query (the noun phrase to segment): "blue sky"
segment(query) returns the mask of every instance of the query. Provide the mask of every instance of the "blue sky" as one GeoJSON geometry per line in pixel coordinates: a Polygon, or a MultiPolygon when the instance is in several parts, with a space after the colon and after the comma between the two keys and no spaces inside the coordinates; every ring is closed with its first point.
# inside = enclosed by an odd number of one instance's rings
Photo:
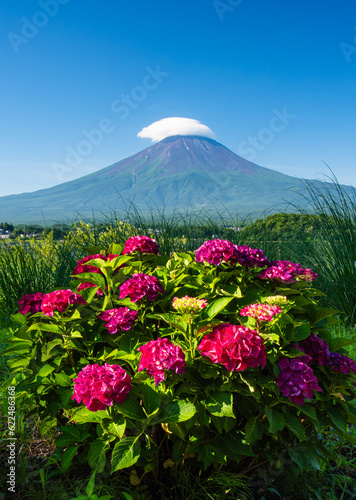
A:
{"type": "Polygon", "coordinates": [[[282,0],[204,0],[169,2],[163,0],[127,2],[87,0],[3,0],[0,5],[0,148],[0,196],[45,188],[85,175],[138,152],[151,144],[150,140],[137,138],[137,133],[155,121],[168,117],[194,118],[214,130],[217,140],[235,152],[260,165],[299,177],[314,178],[328,172],[326,162],[341,182],[356,185],[356,4],[348,0],[325,0],[289,2],[282,0]]]}

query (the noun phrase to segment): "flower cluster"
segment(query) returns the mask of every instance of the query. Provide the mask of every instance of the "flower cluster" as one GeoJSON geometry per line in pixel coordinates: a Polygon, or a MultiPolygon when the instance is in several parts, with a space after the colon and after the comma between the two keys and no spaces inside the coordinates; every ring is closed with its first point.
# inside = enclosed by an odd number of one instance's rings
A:
{"type": "Polygon", "coordinates": [[[277,314],[282,312],[282,310],[279,306],[260,303],[255,303],[257,304],[252,304],[245,307],[240,311],[240,315],[245,316],[249,316],[259,321],[272,321],[273,317],[277,314]]]}
{"type": "Polygon", "coordinates": [[[155,240],[150,238],[146,236],[133,236],[128,239],[125,243],[124,249],[121,254],[131,254],[134,252],[139,252],[142,254],[152,253],[153,254],[159,254],[159,249],[157,244],[155,240]]]}
{"type": "Polygon", "coordinates": [[[313,399],[313,391],[315,390],[321,392],[323,390],[318,386],[318,381],[314,374],[312,368],[307,364],[310,360],[309,355],[296,358],[283,358],[278,361],[278,364],[281,370],[276,380],[278,386],[284,396],[288,397],[291,402],[295,402],[299,406],[301,406],[306,398],[313,399]]]}
{"type": "Polygon", "coordinates": [[[326,364],[330,356],[330,352],[328,344],[314,333],[311,333],[311,335],[305,339],[301,341],[298,348],[310,357],[310,363],[319,365],[317,366],[322,366],[326,364]]]}
{"type": "Polygon", "coordinates": [[[32,313],[36,313],[40,311],[43,298],[43,294],[40,292],[33,294],[27,294],[22,297],[19,302],[20,308],[19,307],[19,312],[24,315],[28,313],[28,312],[32,313]]]}
{"type": "Polygon", "coordinates": [[[122,299],[128,296],[132,302],[136,302],[145,297],[151,301],[155,300],[159,293],[164,293],[163,287],[160,283],[156,277],[149,275],[141,273],[136,273],[129,279],[124,282],[120,287],[120,293],[119,298],[122,299]]]}
{"type": "Polygon", "coordinates": [[[68,306],[72,304],[86,304],[86,301],[78,294],[73,292],[69,288],[64,290],[56,290],[48,294],[44,295],[41,305],[41,309],[44,315],[47,315],[53,317],[54,310],[58,310],[60,312],[65,312],[68,306]]]}
{"type": "Polygon", "coordinates": [[[203,356],[209,357],[213,363],[219,363],[223,365],[230,371],[241,371],[249,367],[253,368],[258,366],[265,367],[266,361],[266,349],[261,338],[256,331],[243,326],[230,324],[222,324],[215,327],[209,334],[205,335],[198,346],[203,356]]]}
{"type": "Polygon", "coordinates": [[[257,267],[264,268],[268,263],[267,259],[263,253],[262,250],[258,249],[251,248],[246,245],[234,245],[238,253],[237,257],[237,261],[243,266],[247,268],[253,267],[257,267]]]}
{"type": "Polygon", "coordinates": [[[87,365],[79,372],[78,377],[74,379],[74,393],[71,399],[76,401],[80,404],[81,400],[90,411],[106,410],[107,406],[112,406],[114,401],[119,403],[123,403],[132,387],[131,383],[131,379],[127,372],[119,365],[111,365],[107,363],[101,366],[97,364],[87,365]]]}
{"type": "Polygon", "coordinates": [[[141,353],[141,359],[139,365],[138,372],[146,369],[148,373],[154,379],[156,387],[165,377],[164,370],[172,370],[177,374],[184,373],[184,369],[186,364],[183,350],[172,342],[165,338],[158,338],[157,340],[153,340],[138,348],[141,353]]]}
{"type": "Polygon", "coordinates": [[[181,297],[183,298],[174,297],[172,304],[173,308],[179,312],[183,314],[198,314],[203,308],[207,306],[208,302],[204,299],[200,299],[187,296],[181,297]]]}
{"type": "Polygon", "coordinates": [[[326,364],[331,367],[336,372],[340,372],[345,374],[349,374],[352,370],[356,375],[356,365],[355,361],[348,357],[339,353],[335,352],[330,354],[329,358],[326,364]]]}
{"type": "Polygon", "coordinates": [[[286,296],[276,295],[274,296],[269,296],[264,299],[265,302],[271,305],[275,305],[280,306],[285,305],[289,302],[288,301],[286,296]]]}
{"type": "Polygon", "coordinates": [[[121,331],[128,331],[134,325],[137,320],[138,316],[136,311],[131,310],[127,307],[120,307],[107,310],[99,314],[98,317],[103,320],[107,324],[105,326],[110,334],[116,334],[119,327],[121,331]]]}
{"type": "Polygon", "coordinates": [[[220,265],[222,261],[226,262],[232,265],[236,263],[238,260],[239,255],[235,245],[227,240],[216,239],[212,240],[208,240],[196,250],[196,262],[207,262],[216,265],[220,265]]]}
{"type": "Polygon", "coordinates": [[[289,261],[273,261],[269,262],[266,269],[261,272],[258,276],[263,279],[267,279],[278,282],[287,283],[293,283],[297,281],[297,279],[304,281],[313,281],[317,278],[317,274],[310,269],[305,269],[301,267],[299,263],[293,263],[289,261]]]}

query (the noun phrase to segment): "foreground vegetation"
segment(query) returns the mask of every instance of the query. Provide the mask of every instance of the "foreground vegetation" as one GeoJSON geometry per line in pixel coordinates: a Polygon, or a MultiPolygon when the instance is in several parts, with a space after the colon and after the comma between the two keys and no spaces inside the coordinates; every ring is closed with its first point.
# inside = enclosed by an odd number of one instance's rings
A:
{"type": "MultiPolygon", "coordinates": [[[[293,217],[278,214],[238,231],[243,224],[237,220],[221,223],[200,217],[184,218],[177,216],[146,221],[136,212],[124,223],[114,218],[103,227],[95,224],[80,223],[72,227],[62,241],[56,241],[49,232],[41,241],[20,242],[13,246],[3,243],[0,253],[0,289],[2,320],[1,340],[4,348],[13,331],[8,316],[18,309],[18,299],[26,293],[49,292],[57,288],[67,288],[70,284],[69,274],[73,271],[78,259],[107,247],[112,241],[122,243],[135,234],[144,234],[156,238],[163,253],[197,249],[205,240],[216,238],[227,239],[236,244],[248,244],[262,249],[270,259],[287,259],[311,268],[319,274],[317,286],[328,294],[324,299],[324,305],[338,309],[340,322],[332,331],[333,338],[352,339],[355,320],[354,307],[355,267],[350,256],[356,255],[353,238],[356,220],[356,205],[340,191],[340,199],[321,197],[316,192],[315,209],[318,217],[304,213],[293,217]],[[288,226],[287,218],[296,227],[300,226],[298,232],[288,231],[283,235],[283,225],[288,226]]],[[[163,498],[192,499],[199,498],[318,499],[356,499],[356,483],[354,445],[336,434],[332,426],[320,433],[319,440],[331,452],[324,459],[318,469],[306,465],[299,471],[296,465],[288,476],[285,467],[260,468],[251,473],[248,481],[228,471],[222,473],[219,469],[207,476],[194,477],[183,463],[176,487],[172,490],[163,483],[119,471],[110,477],[105,470],[96,475],[94,493],[99,496],[110,495],[114,498],[138,499],[163,498]]],[[[54,442],[57,437],[57,428],[52,428],[42,437],[35,405],[32,417],[18,415],[17,434],[19,441],[18,483],[24,486],[17,498],[34,498],[71,499],[79,495],[88,498],[91,488],[88,482],[92,472],[84,463],[64,472],[54,452],[54,442]]],[[[9,373],[4,359],[0,357],[3,381],[9,373]]],[[[350,358],[356,358],[354,345],[344,344],[350,358]]],[[[352,438],[356,438],[353,426],[349,424],[348,431],[352,438]]],[[[283,452],[279,458],[282,463],[288,460],[283,452]]],[[[7,433],[5,423],[2,429],[3,438],[7,433]]],[[[1,414],[7,415],[4,407],[1,414]]],[[[7,459],[4,451],[2,459],[7,459]]]]}

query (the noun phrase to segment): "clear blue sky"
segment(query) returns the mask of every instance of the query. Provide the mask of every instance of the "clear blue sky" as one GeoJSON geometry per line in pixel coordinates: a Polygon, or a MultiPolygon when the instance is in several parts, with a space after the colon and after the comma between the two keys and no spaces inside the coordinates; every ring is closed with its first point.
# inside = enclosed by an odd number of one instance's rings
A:
{"type": "Polygon", "coordinates": [[[150,140],[136,137],[141,129],[162,118],[179,116],[197,119],[214,131],[219,142],[256,163],[291,175],[312,178],[327,171],[323,161],[331,167],[341,182],[356,185],[356,3],[350,0],[325,0],[289,2],[282,0],[181,0],[176,2],[139,0],[134,2],[83,0],[3,0],[0,5],[0,55],[1,67],[0,90],[0,196],[45,188],[88,174],[135,153],[150,145],[150,140]],[[90,149],[85,134],[99,128],[103,131],[90,135],[90,149]],[[81,155],[67,159],[68,151],[79,150],[81,155]]]}

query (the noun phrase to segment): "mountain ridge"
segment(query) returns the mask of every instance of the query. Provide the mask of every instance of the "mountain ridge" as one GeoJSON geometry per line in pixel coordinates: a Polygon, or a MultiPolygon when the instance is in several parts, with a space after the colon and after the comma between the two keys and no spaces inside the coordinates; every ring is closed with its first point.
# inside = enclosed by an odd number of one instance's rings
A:
{"type": "Polygon", "coordinates": [[[70,218],[100,216],[111,209],[120,210],[124,208],[125,204],[133,202],[138,209],[144,213],[150,209],[161,208],[168,214],[176,210],[198,210],[203,208],[212,213],[218,210],[217,205],[226,207],[229,211],[242,213],[253,212],[258,215],[286,201],[293,201],[296,191],[302,190],[302,182],[298,179],[258,165],[242,158],[214,139],[198,136],[177,136],[168,137],[131,156],[85,176],[34,192],[0,197],[0,219],[15,223],[39,222],[44,220],[57,222],[70,218]]]}

